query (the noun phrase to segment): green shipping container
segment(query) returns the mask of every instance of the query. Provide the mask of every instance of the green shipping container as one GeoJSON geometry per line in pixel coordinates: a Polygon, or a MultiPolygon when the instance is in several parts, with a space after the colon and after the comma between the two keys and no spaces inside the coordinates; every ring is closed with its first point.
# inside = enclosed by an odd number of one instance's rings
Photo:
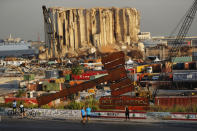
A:
{"type": "Polygon", "coordinates": [[[96,75],[90,76],[90,80],[93,80],[101,77],[106,75],[108,74],[98,74],[100,75],[96,75]]]}
{"type": "Polygon", "coordinates": [[[66,81],[70,81],[70,74],[66,74],[68,75],[65,75],[65,79],[66,81]]]}
{"type": "Polygon", "coordinates": [[[42,86],[43,91],[60,91],[60,84],[58,83],[54,83],[44,82],[42,86]]]}
{"type": "Polygon", "coordinates": [[[171,62],[174,63],[181,63],[188,62],[192,62],[192,57],[188,57],[190,56],[186,57],[172,57],[171,62]]]}
{"type": "Polygon", "coordinates": [[[30,81],[35,79],[35,75],[33,74],[25,74],[24,76],[24,80],[30,81]]]}

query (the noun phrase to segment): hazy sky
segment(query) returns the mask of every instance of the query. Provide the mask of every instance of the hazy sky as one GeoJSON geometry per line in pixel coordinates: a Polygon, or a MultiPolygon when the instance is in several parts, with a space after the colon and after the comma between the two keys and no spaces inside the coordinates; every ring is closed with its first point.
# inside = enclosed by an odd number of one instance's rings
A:
{"type": "MultiPolygon", "coordinates": [[[[42,9],[42,5],[46,5],[48,7],[56,6],[71,7],[81,7],[85,8],[98,7],[110,7],[114,6],[117,7],[132,7],[137,8],[140,12],[140,21],[141,31],[147,32],[151,32],[152,36],[158,36],[163,35],[168,36],[172,32],[193,2],[193,0],[0,0],[0,38],[4,38],[8,37],[10,33],[15,37],[20,37],[26,40],[37,40],[39,33],[41,40],[44,40],[43,18],[42,9]]],[[[193,23],[189,32],[190,35],[197,36],[197,19],[196,17],[193,23]]]]}

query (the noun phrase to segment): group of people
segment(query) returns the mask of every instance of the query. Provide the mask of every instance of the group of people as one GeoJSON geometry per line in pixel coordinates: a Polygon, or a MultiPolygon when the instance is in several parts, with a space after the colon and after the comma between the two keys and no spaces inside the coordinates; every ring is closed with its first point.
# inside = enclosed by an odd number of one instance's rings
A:
{"type": "MultiPolygon", "coordinates": [[[[87,123],[90,119],[91,113],[91,107],[90,109],[89,104],[85,110],[85,107],[83,107],[82,106],[81,113],[82,122],[84,125],[87,119],[87,123]]],[[[21,117],[23,118],[25,115],[24,106],[22,102],[20,102],[20,107],[19,105],[21,117]]],[[[16,114],[17,104],[16,100],[14,100],[12,104],[13,110],[13,114],[16,114]]],[[[125,117],[127,119],[125,120],[130,119],[129,114],[129,109],[127,105],[125,108],[125,117]]]]}
{"type": "Polygon", "coordinates": [[[85,123],[87,119],[87,123],[90,119],[91,113],[91,109],[88,105],[86,109],[84,108],[86,107],[82,107],[81,112],[82,123],[85,124],[85,123]]]}
{"type": "MultiPolygon", "coordinates": [[[[24,106],[22,102],[20,102],[20,107],[19,105],[20,112],[22,119],[25,115],[24,106]]],[[[14,100],[12,104],[13,110],[13,114],[16,114],[17,104],[16,100],[14,100]]]]}
{"type": "MultiPolygon", "coordinates": [[[[85,124],[85,123],[87,119],[87,123],[90,119],[91,111],[91,109],[88,105],[86,109],[84,108],[86,107],[82,107],[81,112],[82,123],[85,124]]],[[[125,115],[126,121],[128,119],[129,120],[130,119],[129,112],[130,114],[129,109],[127,105],[125,108],[125,115]]]]}

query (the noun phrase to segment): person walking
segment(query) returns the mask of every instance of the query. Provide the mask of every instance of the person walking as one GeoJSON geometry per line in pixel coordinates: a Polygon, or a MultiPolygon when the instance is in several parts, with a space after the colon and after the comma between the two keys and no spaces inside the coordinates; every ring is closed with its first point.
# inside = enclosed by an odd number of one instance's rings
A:
{"type": "Polygon", "coordinates": [[[90,109],[89,104],[86,109],[86,111],[87,123],[90,119],[91,111],[91,107],[90,109]]]}
{"type": "Polygon", "coordinates": [[[129,119],[130,119],[129,114],[129,110],[127,105],[125,108],[125,114],[126,120],[129,119]]]}
{"type": "Polygon", "coordinates": [[[25,116],[24,105],[23,106],[22,102],[20,102],[20,109],[21,117],[23,118],[25,116]]]}
{"type": "Polygon", "coordinates": [[[85,124],[85,119],[86,115],[85,111],[85,107],[82,107],[81,112],[82,124],[85,124]]]}
{"type": "Polygon", "coordinates": [[[12,104],[13,110],[13,114],[16,114],[16,111],[17,103],[15,99],[12,104]]]}

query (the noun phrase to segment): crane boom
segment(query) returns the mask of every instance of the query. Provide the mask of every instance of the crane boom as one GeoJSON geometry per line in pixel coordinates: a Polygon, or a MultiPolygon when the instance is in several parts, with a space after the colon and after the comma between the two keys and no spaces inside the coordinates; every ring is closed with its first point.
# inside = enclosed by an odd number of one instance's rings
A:
{"type": "Polygon", "coordinates": [[[182,25],[176,38],[173,42],[172,45],[173,46],[170,52],[170,53],[169,57],[176,56],[177,56],[177,54],[181,47],[182,42],[183,43],[188,32],[194,19],[197,9],[197,0],[194,0],[193,4],[192,5],[189,9],[186,14],[186,16],[182,25]]]}

